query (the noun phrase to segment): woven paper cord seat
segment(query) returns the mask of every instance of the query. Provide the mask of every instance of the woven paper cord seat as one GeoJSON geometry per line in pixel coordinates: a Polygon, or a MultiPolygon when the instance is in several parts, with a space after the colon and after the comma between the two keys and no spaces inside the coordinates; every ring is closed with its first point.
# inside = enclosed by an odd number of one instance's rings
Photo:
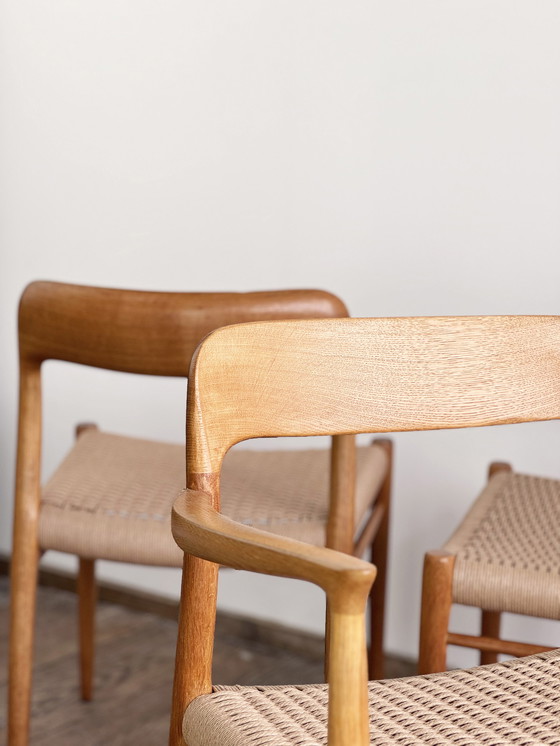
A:
{"type": "Polygon", "coordinates": [[[453,582],[453,601],[490,610],[503,611],[560,619],[560,481],[502,471],[492,477],[458,529],[444,547],[446,551],[456,554],[453,582]]]}
{"type": "MultiPolygon", "coordinates": [[[[369,696],[371,744],[378,746],[401,745],[442,746],[446,744],[500,746],[508,744],[539,746],[560,744],[560,650],[527,658],[511,660],[506,663],[444,673],[369,683],[369,696]]],[[[214,694],[201,696],[191,703],[184,716],[183,731],[187,743],[202,743],[206,746],[315,746],[327,743],[327,689],[325,685],[277,687],[217,687],[214,694]]]]}
{"type": "MultiPolygon", "coordinates": [[[[170,523],[172,503],[185,485],[185,446],[168,444],[109,434],[92,429],[83,432],[71,451],[44,488],[40,518],[40,544],[43,549],[53,549],[88,557],[155,565],[182,566],[183,554],[172,539],[170,523]]],[[[222,477],[222,512],[235,520],[317,545],[324,545],[328,510],[329,451],[325,450],[255,451],[239,449],[231,452],[226,456],[222,477]]],[[[356,527],[360,524],[380,486],[387,470],[387,457],[383,448],[373,445],[357,449],[356,527]]]]}

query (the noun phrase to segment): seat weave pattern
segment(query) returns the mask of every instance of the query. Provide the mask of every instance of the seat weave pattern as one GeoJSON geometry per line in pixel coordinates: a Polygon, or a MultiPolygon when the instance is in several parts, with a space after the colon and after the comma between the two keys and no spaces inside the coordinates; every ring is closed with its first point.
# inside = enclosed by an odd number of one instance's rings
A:
{"type": "MultiPolygon", "coordinates": [[[[370,743],[376,746],[445,746],[468,746],[476,744],[480,746],[560,746],[560,650],[527,658],[511,660],[505,663],[437,674],[369,683],[370,743]]],[[[183,732],[186,742],[194,746],[322,746],[327,744],[327,686],[315,686],[218,688],[214,694],[201,696],[192,702],[184,715],[183,732]]]]}
{"type": "Polygon", "coordinates": [[[444,548],[456,556],[453,583],[453,601],[475,606],[488,610],[503,611],[560,619],[560,481],[513,473],[502,472],[493,476],[459,527],[444,548]]]}
{"type": "MultiPolygon", "coordinates": [[[[89,429],[83,432],[70,452],[43,490],[39,534],[41,548],[74,553],[80,556],[163,566],[181,566],[183,555],[173,540],[170,525],[171,505],[185,485],[185,450],[183,446],[120,436],[89,429]]],[[[221,478],[222,512],[236,521],[318,545],[324,545],[328,508],[329,452],[325,450],[261,451],[235,449],[226,455],[221,478]]],[[[360,524],[381,484],[387,469],[387,458],[383,449],[377,446],[359,447],[357,456],[356,527],[360,524]]]]}

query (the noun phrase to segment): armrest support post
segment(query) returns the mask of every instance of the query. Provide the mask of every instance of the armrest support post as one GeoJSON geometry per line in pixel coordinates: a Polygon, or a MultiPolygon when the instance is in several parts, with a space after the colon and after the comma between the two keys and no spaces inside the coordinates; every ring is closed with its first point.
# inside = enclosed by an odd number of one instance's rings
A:
{"type": "MultiPolygon", "coordinates": [[[[369,739],[365,621],[366,602],[376,573],[374,566],[358,558],[329,549],[310,545],[239,524],[218,513],[212,506],[212,498],[206,492],[187,490],[175,500],[172,517],[172,528],[175,541],[186,552],[185,571],[189,565],[189,559],[200,563],[188,554],[219,565],[268,574],[306,580],[320,586],[327,593],[330,630],[329,649],[329,746],[367,746],[369,739]]],[[[202,688],[206,690],[210,682],[204,682],[202,688]]]]}

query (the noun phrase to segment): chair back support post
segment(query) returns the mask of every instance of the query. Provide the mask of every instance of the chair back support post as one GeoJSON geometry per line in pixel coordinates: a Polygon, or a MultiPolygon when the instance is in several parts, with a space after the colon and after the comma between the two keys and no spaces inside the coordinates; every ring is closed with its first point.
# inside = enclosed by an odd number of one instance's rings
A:
{"type": "Polygon", "coordinates": [[[185,709],[195,697],[212,692],[212,662],[216,614],[217,588],[219,565],[185,554],[184,558],[179,615],[170,725],[169,746],[180,746],[184,743],[182,733],[182,722],[185,709]],[[197,643],[194,647],[190,641],[197,639],[197,643]]]}
{"type": "Polygon", "coordinates": [[[18,496],[17,503],[25,503],[25,515],[28,520],[36,520],[38,516],[40,492],[41,446],[42,411],[41,406],[41,365],[31,360],[20,359],[18,434],[16,476],[16,492],[18,496]]]}
{"type": "Polygon", "coordinates": [[[354,435],[333,435],[331,453],[329,508],[326,536],[326,546],[349,554],[353,553],[354,531],[354,521],[356,470],[356,444],[354,435]]]}
{"type": "Polygon", "coordinates": [[[9,719],[9,742],[15,744],[28,737],[29,723],[26,715],[30,701],[30,690],[24,683],[31,679],[31,652],[33,645],[33,625],[25,623],[35,617],[35,594],[28,582],[34,583],[39,559],[38,524],[40,501],[41,433],[41,387],[40,364],[22,357],[20,364],[18,435],[13,538],[13,549],[11,561],[11,575],[12,599],[10,610],[9,676],[14,685],[9,688],[10,711],[17,714],[9,719]],[[13,631],[17,629],[23,631],[16,637],[13,631]]]}
{"type": "Polygon", "coordinates": [[[328,676],[329,692],[328,715],[328,746],[366,746],[370,743],[367,688],[368,678],[367,666],[366,623],[366,603],[375,576],[374,574],[353,587],[338,587],[327,592],[328,622],[328,676]]]}

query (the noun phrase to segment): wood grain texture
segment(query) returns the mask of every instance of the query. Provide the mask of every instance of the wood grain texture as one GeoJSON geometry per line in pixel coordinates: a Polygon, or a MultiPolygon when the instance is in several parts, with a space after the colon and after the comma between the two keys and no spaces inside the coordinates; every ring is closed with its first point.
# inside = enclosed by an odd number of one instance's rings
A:
{"type": "Polygon", "coordinates": [[[11,578],[9,673],[10,686],[8,696],[8,746],[24,746],[28,743],[32,669],[33,637],[35,617],[36,577],[40,553],[38,539],[38,521],[40,502],[41,383],[39,365],[22,358],[20,362],[20,385],[18,438],[11,578]]]}
{"type": "MultiPolygon", "coordinates": [[[[481,638],[490,638],[499,639],[501,622],[501,612],[482,610],[481,617],[480,634],[481,638]]],[[[480,665],[486,665],[498,662],[498,655],[494,652],[486,651],[481,649],[480,660],[480,665]]]]}
{"type": "Polygon", "coordinates": [[[381,515],[378,528],[372,536],[371,555],[371,562],[377,569],[376,580],[371,590],[370,597],[370,646],[368,660],[368,668],[370,679],[383,679],[385,674],[384,667],[383,644],[384,637],[386,593],[388,569],[389,525],[390,520],[393,461],[393,449],[391,440],[377,438],[374,443],[384,448],[388,458],[389,466],[372,514],[372,518],[376,515],[376,511],[380,511],[381,515]]]}
{"type": "Polygon", "coordinates": [[[305,543],[237,523],[216,511],[212,506],[211,497],[205,493],[187,490],[175,501],[172,513],[172,529],[175,540],[183,551],[214,563],[237,569],[309,581],[323,588],[329,596],[329,603],[340,611],[339,599],[343,595],[342,609],[347,613],[360,613],[361,600],[355,609],[346,597],[355,589],[357,598],[361,598],[364,586],[368,592],[375,575],[375,570],[371,564],[347,554],[326,548],[311,546],[305,543]]]}
{"type": "Polygon", "coordinates": [[[211,496],[205,493],[186,490],[175,502],[172,517],[172,527],[175,540],[185,552],[185,557],[170,740],[170,746],[182,745],[181,721],[184,710],[195,697],[211,691],[211,643],[215,612],[215,580],[202,575],[204,568],[215,568],[214,575],[216,579],[218,565],[309,581],[318,585],[326,591],[328,604],[328,619],[329,742],[331,746],[365,746],[369,741],[365,620],[366,603],[375,575],[375,568],[363,560],[326,548],[316,547],[236,523],[213,509],[211,496]]]}
{"type": "Polygon", "coordinates": [[[237,441],[255,437],[403,431],[479,426],[551,419],[560,417],[560,320],[556,317],[451,317],[447,318],[345,319],[328,322],[316,321],[263,322],[217,330],[208,337],[193,358],[189,388],[189,458],[193,473],[218,473],[224,453],[237,441]]]}
{"type": "Polygon", "coordinates": [[[362,612],[350,613],[335,610],[329,603],[329,637],[328,641],[329,667],[328,738],[329,746],[365,746],[370,743],[367,686],[367,670],[365,616],[368,588],[361,600],[362,612]]]}
{"type": "Polygon", "coordinates": [[[53,282],[32,282],[21,297],[19,312],[20,350],[23,357],[37,361],[55,359],[126,372],[186,377],[193,352],[201,339],[216,328],[230,324],[266,319],[315,318],[348,316],[343,301],[328,292],[316,290],[295,290],[240,293],[184,293],[137,291],[73,285],[53,282]]]}
{"type": "MultiPolygon", "coordinates": [[[[91,701],[93,694],[93,680],[95,660],[95,617],[97,594],[95,571],[95,560],[79,557],[77,589],[78,602],[79,645],[81,696],[84,701],[91,701]]],[[[91,429],[98,430],[97,424],[86,422],[77,424],[75,431],[76,438],[86,431],[91,429]]]]}
{"type": "Polygon", "coordinates": [[[182,577],[177,639],[169,734],[169,746],[178,746],[183,745],[182,728],[183,715],[187,705],[197,696],[210,693],[212,689],[212,672],[214,641],[214,633],[216,620],[217,582],[219,565],[211,562],[206,562],[195,556],[185,554],[182,577]]]}
{"type": "MultiPolygon", "coordinates": [[[[497,640],[500,636],[501,618],[501,612],[481,610],[481,623],[480,636],[493,638],[497,640]]],[[[488,474],[489,481],[495,474],[503,472],[511,472],[512,468],[509,463],[501,462],[494,462],[489,465],[488,474]]],[[[485,665],[494,663],[498,661],[498,654],[493,651],[484,650],[480,648],[480,664],[485,665]]]]}
{"type": "Polygon", "coordinates": [[[349,554],[353,553],[355,520],[354,519],[356,475],[356,445],[354,436],[342,435],[336,435],[332,437],[329,510],[326,534],[326,546],[349,554]]]}
{"type": "Polygon", "coordinates": [[[439,551],[432,551],[425,554],[423,574],[421,617],[418,674],[426,674],[446,671],[447,633],[452,602],[452,581],[455,556],[447,552],[439,551]]]}

